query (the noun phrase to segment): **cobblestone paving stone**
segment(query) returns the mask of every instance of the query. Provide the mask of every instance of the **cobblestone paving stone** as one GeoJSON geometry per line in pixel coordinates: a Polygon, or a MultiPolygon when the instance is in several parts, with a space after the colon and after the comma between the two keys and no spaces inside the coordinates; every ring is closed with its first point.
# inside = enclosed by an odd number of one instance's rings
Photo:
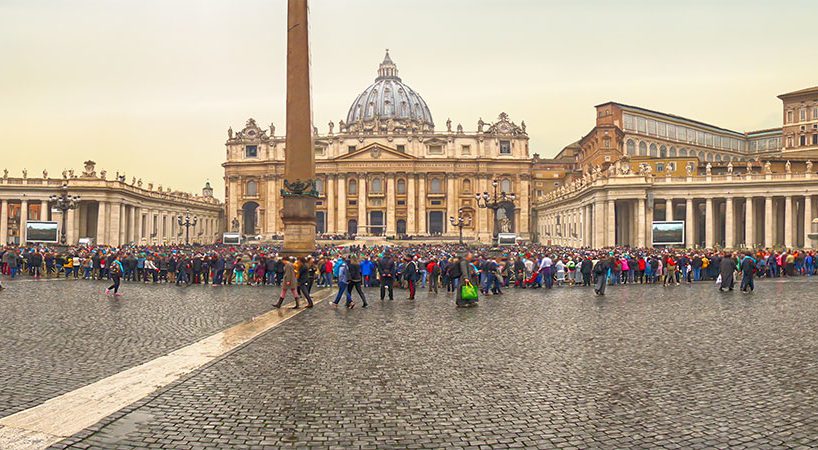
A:
{"type": "Polygon", "coordinates": [[[813,448],[818,446],[818,411],[816,407],[818,336],[818,300],[813,282],[761,283],[755,295],[716,292],[711,283],[693,286],[614,288],[602,299],[583,289],[528,290],[485,299],[477,309],[457,309],[443,296],[419,295],[415,302],[402,300],[349,311],[324,304],[293,319],[145,401],[56,446],[82,448],[260,449],[265,448],[625,448],[813,448]]]}
{"type": "Polygon", "coordinates": [[[59,280],[42,281],[24,280],[8,282],[4,281],[6,288],[0,295],[0,418],[42,403],[46,400],[155,358],[244,320],[271,309],[273,289],[246,287],[217,288],[200,286],[182,287],[133,283],[123,285],[124,296],[117,299],[102,294],[108,283],[88,281],[59,280]]]}

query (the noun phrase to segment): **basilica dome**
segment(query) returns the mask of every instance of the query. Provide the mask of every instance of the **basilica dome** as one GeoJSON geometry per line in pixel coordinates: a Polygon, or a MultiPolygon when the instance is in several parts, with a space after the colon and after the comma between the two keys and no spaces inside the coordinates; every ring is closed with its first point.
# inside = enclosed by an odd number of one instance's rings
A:
{"type": "Polygon", "coordinates": [[[434,125],[431,113],[426,103],[419,94],[402,82],[398,75],[397,67],[391,59],[387,50],[386,55],[378,70],[378,76],[373,84],[364,90],[356,99],[350,107],[347,117],[347,125],[362,124],[374,122],[385,123],[391,119],[398,125],[406,126],[413,124],[425,129],[433,129],[434,125]]]}

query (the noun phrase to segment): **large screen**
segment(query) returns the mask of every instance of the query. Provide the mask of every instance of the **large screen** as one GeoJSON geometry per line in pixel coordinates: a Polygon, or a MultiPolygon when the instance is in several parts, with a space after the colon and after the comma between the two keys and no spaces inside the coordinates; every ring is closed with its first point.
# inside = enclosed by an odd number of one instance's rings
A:
{"type": "Polygon", "coordinates": [[[33,242],[54,243],[58,242],[59,227],[58,222],[44,221],[26,221],[26,236],[25,238],[26,242],[33,242]]]}
{"type": "Polygon", "coordinates": [[[232,245],[241,245],[241,237],[240,233],[232,232],[224,232],[223,235],[223,244],[232,245]]]}
{"type": "Polygon", "coordinates": [[[685,221],[654,221],[652,224],[652,239],[653,245],[680,245],[685,243],[685,221]]]}

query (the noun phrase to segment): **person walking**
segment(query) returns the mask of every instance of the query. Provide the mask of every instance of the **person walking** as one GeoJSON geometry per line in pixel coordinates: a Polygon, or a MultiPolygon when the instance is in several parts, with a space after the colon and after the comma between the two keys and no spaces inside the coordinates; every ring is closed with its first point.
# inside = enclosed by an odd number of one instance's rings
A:
{"type": "Polygon", "coordinates": [[[475,306],[478,302],[478,298],[470,299],[463,299],[462,292],[463,291],[462,287],[467,285],[476,286],[479,280],[480,275],[472,263],[473,258],[473,254],[469,252],[462,258],[458,259],[453,263],[459,266],[459,275],[457,278],[458,282],[456,284],[457,286],[455,290],[455,301],[457,306],[460,307],[475,306]]]}
{"type": "Polygon", "coordinates": [[[737,266],[735,261],[732,256],[732,254],[728,252],[722,258],[719,264],[719,275],[721,279],[718,290],[723,291],[726,287],[729,291],[733,291],[734,285],[734,276],[737,266]]]}
{"type": "Polygon", "coordinates": [[[296,274],[291,258],[286,258],[283,262],[282,290],[278,302],[273,306],[276,308],[280,308],[284,302],[287,292],[292,292],[295,302],[293,309],[299,308],[299,295],[296,274]]]}
{"type": "Polygon", "coordinates": [[[337,306],[342,296],[346,295],[346,307],[350,309],[354,307],[354,303],[352,299],[351,293],[348,288],[349,278],[349,270],[347,262],[345,258],[342,256],[338,258],[334,267],[337,272],[337,280],[339,289],[335,299],[333,302],[333,306],[337,306]]]}
{"type": "Polygon", "coordinates": [[[607,279],[609,270],[614,264],[613,256],[608,261],[602,255],[593,268],[593,272],[595,279],[595,283],[594,290],[596,295],[604,296],[607,284],[607,279]]]}
{"type": "MultiPolygon", "coordinates": [[[[313,301],[310,295],[310,291],[313,275],[312,276],[313,265],[309,263],[305,257],[301,257],[299,261],[300,262],[297,273],[298,291],[307,301],[307,308],[313,308],[313,301]]],[[[296,303],[294,308],[298,308],[298,297],[296,297],[296,303]]]]}
{"type": "Polygon", "coordinates": [[[119,296],[123,295],[118,292],[120,286],[122,273],[125,271],[122,264],[118,258],[112,257],[108,263],[109,265],[108,270],[113,284],[105,290],[106,295],[111,293],[113,291],[114,296],[119,296]]]}
{"type": "Polygon", "coordinates": [[[740,265],[740,269],[742,276],[740,287],[740,290],[744,293],[749,293],[754,291],[754,274],[756,266],[756,261],[749,252],[748,252],[741,261],[740,265]]]}
{"type": "Polygon", "coordinates": [[[355,289],[361,298],[363,308],[367,308],[368,306],[365,295],[362,289],[363,276],[362,275],[360,263],[358,261],[357,257],[353,256],[348,263],[349,277],[349,283],[347,289],[351,297],[352,290],[355,289]]]}
{"type": "Polygon", "coordinates": [[[387,253],[379,260],[377,266],[376,266],[379,278],[380,286],[380,300],[384,300],[387,292],[388,292],[389,300],[394,300],[393,288],[396,266],[389,254],[387,253]]]}

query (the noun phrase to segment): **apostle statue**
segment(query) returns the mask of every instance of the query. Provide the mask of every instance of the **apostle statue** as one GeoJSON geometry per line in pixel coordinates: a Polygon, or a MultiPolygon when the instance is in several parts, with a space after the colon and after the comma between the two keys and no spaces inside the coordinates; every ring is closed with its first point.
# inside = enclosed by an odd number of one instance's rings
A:
{"type": "Polygon", "coordinates": [[[328,123],[329,133],[331,135],[332,135],[334,131],[334,125],[333,121],[331,121],[328,123]]]}
{"type": "Polygon", "coordinates": [[[446,122],[446,124],[447,132],[451,133],[452,131],[452,122],[450,118],[448,118],[446,122]]]}
{"type": "Polygon", "coordinates": [[[274,123],[271,123],[270,126],[270,135],[271,137],[275,136],[275,127],[274,123]]]}
{"type": "Polygon", "coordinates": [[[479,118],[478,123],[478,133],[482,133],[485,125],[485,122],[481,119],[483,118],[479,118]]]}
{"type": "Polygon", "coordinates": [[[747,174],[751,174],[753,170],[753,165],[751,161],[747,161],[746,166],[746,170],[747,174]]]}
{"type": "Polygon", "coordinates": [[[688,163],[686,166],[686,173],[688,177],[689,177],[693,176],[694,168],[694,163],[692,162],[688,162],[688,163]]]}
{"type": "Polygon", "coordinates": [[[709,176],[712,174],[712,165],[709,161],[706,166],[706,175],[709,176]]]}
{"type": "Polygon", "coordinates": [[[807,160],[805,164],[806,169],[805,172],[806,173],[812,173],[813,171],[813,162],[812,164],[811,160],[807,160]]]}
{"type": "Polygon", "coordinates": [[[526,125],[524,120],[522,121],[521,122],[521,129],[522,133],[526,134],[526,125]]]}
{"type": "Polygon", "coordinates": [[[47,179],[48,177],[48,171],[44,169],[42,173],[43,175],[43,179],[47,179]]]}
{"type": "Polygon", "coordinates": [[[770,161],[769,160],[764,163],[764,173],[767,174],[772,174],[771,165],[770,161]]]}
{"type": "Polygon", "coordinates": [[[785,164],[785,173],[790,174],[792,173],[791,163],[788,159],[785,164]]]}
{"type": "Polygon", "coordinates": [[[232,127],[229,127],[228,132],[228,138],[231,139],[233,138],[233,132],[232,127]]]}
{"type": "Polygon", "coordinates": [[[727,174],[732,176],[734,167],[733,166],[732,161],[729,161],[727,167],[727,174]]]}
{"type": "Polygon", "coordinates": [[[339,133],[343,133],[347,131],[345,122],[343,121],[345,120],[340,120],[339,123],[339,133]]]}
{"type": "Polygon", "coordinates": [[[459,134],[463,134],[463,128],[462,124],[458,124],[457,127],[457,133],[459,134]]]}
{"type": "Polygon", "coordinates": [[[24,168],[22,171],[22,178],[25,179],[27,178],[27,169],[24,168]]]}

